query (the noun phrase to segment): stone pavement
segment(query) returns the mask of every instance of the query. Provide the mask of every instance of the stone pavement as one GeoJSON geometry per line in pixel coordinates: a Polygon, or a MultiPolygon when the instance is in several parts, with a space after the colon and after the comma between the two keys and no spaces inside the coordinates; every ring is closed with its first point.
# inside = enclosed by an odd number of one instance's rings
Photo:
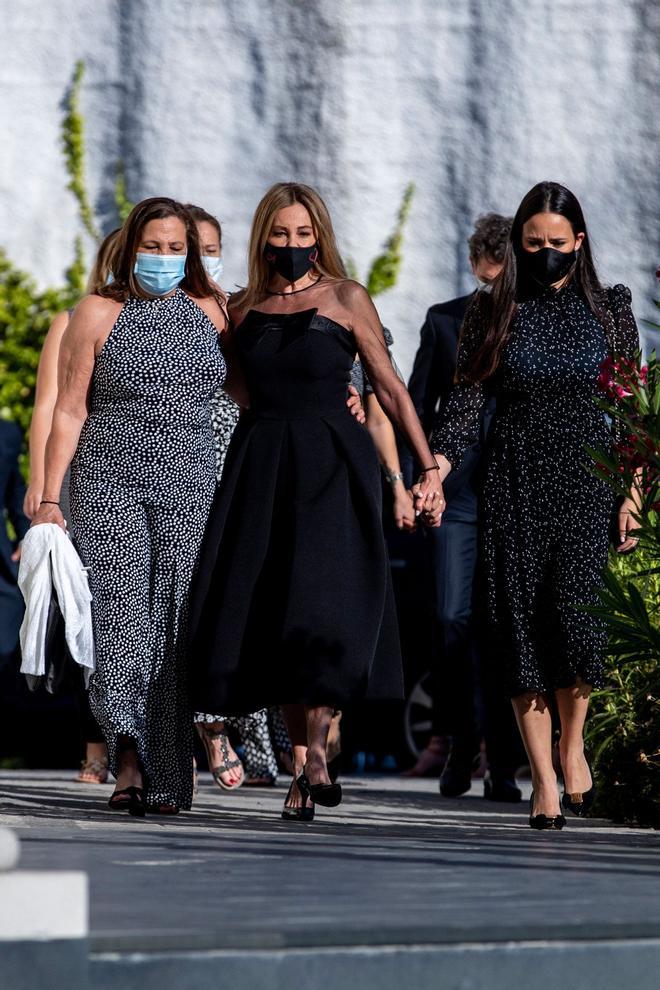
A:
{"type": "MultiPolygon", "coordinates": [[[[345,778],[345,802],[336,810],[320,809],[313,825],[290,825],[278,817],[286,788],[221,792],[204,773],[194,811],[177,817],[136,820],[104,809],[112,788],[77,785],[68,772],[0,772],[0,823],[16,830],[22,842],[21,869],[85,870],[90,876],[91,950],[98,960],[140,959],[164,953],[234,953],[233,960],[281,950],[321,953],[325,950],[409,947],[417,952],[446,947],[553,946],[564,954],[572,947],[583,952],[586,976],[570,987],[643,989],[660,985],[659,969],[645,982],[650,965],[660,964],[660,834],[610,825],[606,821],[570,819],[563,833],[537,833],[526,827],[527,805],[507,806],[483,801],[478,781],[469,795],[454,801],[440,798],[435,781],[392,778],[345,778]],[[633,951],[620,960],[622,982],[592,982],[593,960],[618,947],[633,951]],[[632,958],[644,964],[636,982],[623,979],[632,958]]],[[[556,986],[557,958],[550,957],[551,982],[536,985],[556,986]]],[[[274,983],[233,981],[233,987],[280,986],[274,983]]],[[[458,982],[446,986],[482,987],[482,982],[458,982]]],[[[172,983],[178,990],[198,983],[172,983]]],[[[319,981],[298,986],[334,986],[319,981]]]]}

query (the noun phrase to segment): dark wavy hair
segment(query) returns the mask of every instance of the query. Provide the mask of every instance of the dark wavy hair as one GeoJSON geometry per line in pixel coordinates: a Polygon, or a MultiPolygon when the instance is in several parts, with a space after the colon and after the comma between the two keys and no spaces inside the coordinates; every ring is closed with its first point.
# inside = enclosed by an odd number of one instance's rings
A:
{"type": "Polygon", "coordinates": [[[130,213],[121,231],[113,262],[114,281],[98,290],[99,295],[122,302],[131,297],[147,299],[152,297],[141,288],[133,270],[142,232],[146,224],[152,220],[176,217],[182,221],[186,231],[187,251],[184,280],[179,285],[192,296],[198,298],[212,297],[216,295],[201,260],[197,230],[194,220],[183,204],[167,197],[152,197],[137,204],[130,213]]]}
{"type": "Polygon", "coordinates": [[[218,235],[220,250],[222,250],[222,230],[220,222],[217,218],[209,213],[201,207],[191,204],[186,204],[185,208],[196,223],[206,222],[213,226],[218,235]]]}
{"type": "Polygon", "coordinates": [[[565,217],[570,223],[574,234],[584,233],[584,237],[568,279],[573,281],[595,315],[601,320],[605,319],[605,291],[597,276],[584,215],[577,197],[566,187],[556,182],[544,181],[534,186],[524,197],[514,217],[504,256],[502,271],[493,282],[492,291],[479,293],[474,305],[482,307],[481,317],[487,329],[483,342],[476,352],[470,366],[461,376],[461,381],[477,383],[491,377],[498,368],[503,350],[508,340],[518,303],[534,294],[535,290],[518,269],[517,256],[522,250],[522,233],[524,224],[537,213],[554,213],[565,217]]]}
{"type": "Polygon", "coordinates": [[[490,212],[480,216],[476,221],[473,232],[468,240],[470,256],[475,262],[484,257],[497,263],[502,262],[505,254],[513,218],[490,212]]]}

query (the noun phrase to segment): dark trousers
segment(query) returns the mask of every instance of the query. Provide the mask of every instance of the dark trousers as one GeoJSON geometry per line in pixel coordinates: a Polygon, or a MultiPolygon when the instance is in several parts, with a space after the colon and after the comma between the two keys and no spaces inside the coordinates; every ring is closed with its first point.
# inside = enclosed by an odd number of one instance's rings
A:
{"type": "Polygon", "coordinates": [[[434,674],[433,735],[451,735],[455,745],[469,752],[476,752],[480,738],[485,737],[488,759],[493,774],[508,775],[522,760],[520,744],[510,701],[501,690],[488,659],[487,637],[477,636],[478,619],[474,619],[474,592],[478,561],[477,495],[469,490],[452,498],[439,529],[427,530],[431,559],[434,623],[438,662],[434,674]]]}

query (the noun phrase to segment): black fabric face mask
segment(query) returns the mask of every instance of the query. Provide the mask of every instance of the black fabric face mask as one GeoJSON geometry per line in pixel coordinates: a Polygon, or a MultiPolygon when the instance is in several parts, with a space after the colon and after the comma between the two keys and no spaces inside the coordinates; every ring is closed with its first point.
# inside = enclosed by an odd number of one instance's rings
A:
{"type": "Polygon", "coordinates": [[[577,259],[577,251],[564,252],[548,247],[532,252],[521,248],[517,253],[518,262],[524,274],[530,277],[543,287],[547,288],[563,279],[571,270],[577,259]]]}
{"type": "Polygon", "coordinates": [[[274,246],[268,243],[264,246],[264,256],[267,262],[289,283],[293,283],[299,280],[311,269],[318,258],[318,244],[307,247],[274,246]]]}

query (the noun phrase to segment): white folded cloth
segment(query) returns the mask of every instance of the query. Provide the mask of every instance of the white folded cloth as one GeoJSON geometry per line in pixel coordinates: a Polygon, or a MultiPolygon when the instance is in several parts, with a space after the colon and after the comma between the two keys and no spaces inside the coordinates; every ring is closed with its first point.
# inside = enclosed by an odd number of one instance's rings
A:
{"type": "Polygon", "coordinates": [[[25,601],[26,609],[20,632],[20,643],[22,654],[21,672],[32,677],[44,676],[46,672],[45,638],[51,598],[53,589],[64,621],[66,642],[72,658],[84,671],[86,684],[95,668],[94,644],[91,605],[92,596],[90,591],[87,572],[68,536],[61,527],[54,524],[41,524],[31,528],[24,538],[18,576],[18,585],[25,601]]]}

